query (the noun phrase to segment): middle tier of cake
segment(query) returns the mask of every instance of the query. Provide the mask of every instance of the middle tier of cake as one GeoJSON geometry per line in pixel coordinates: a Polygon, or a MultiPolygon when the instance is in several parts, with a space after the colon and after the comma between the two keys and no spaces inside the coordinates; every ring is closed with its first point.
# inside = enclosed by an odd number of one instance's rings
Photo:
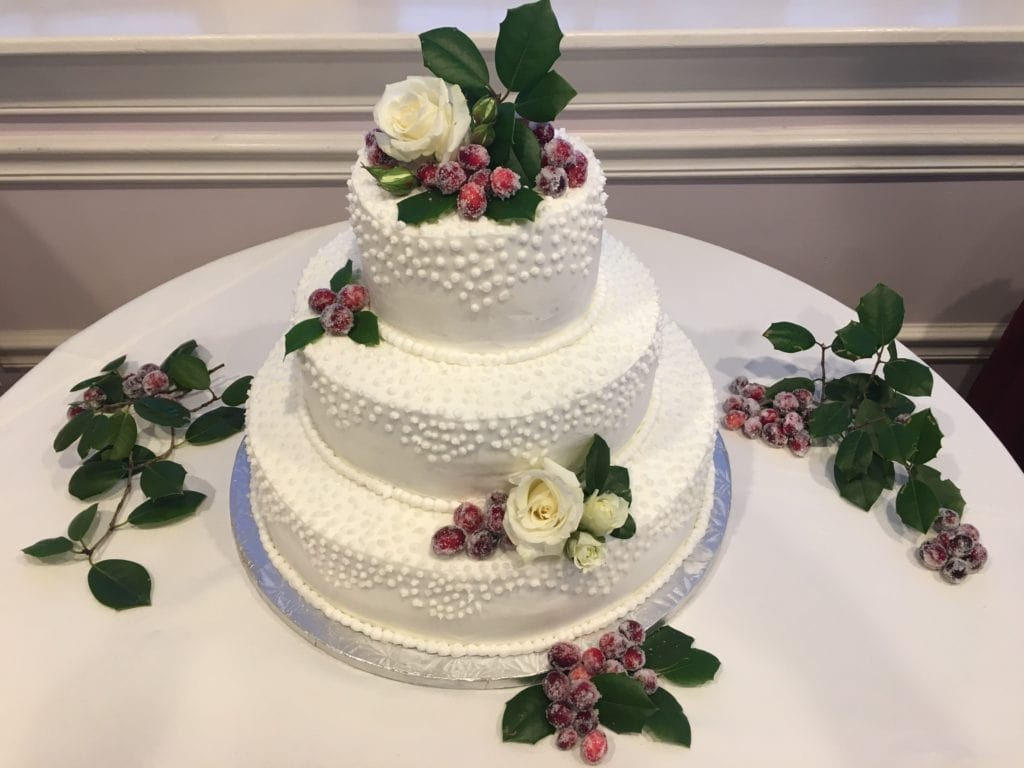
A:
{"type": "MultiPolygon", "coordinates": [[[[382,327],[383,344],[369,348],[342,338],[328,338],[300,350],[302,394],[311,420],[325,445],[338,457],[338,471],[361,484],[415,506],[438,510],[452,508],[462,499],[477,498],[506,485],[509,476],[546,457],[566,466],[578,462],[595,434],[600,434],[616,453],[635,434],[647,412],[661,347],[662,331],[658,292],[649,272],[624,245],[605,234],[595,297],[583,321],[528,348],[502,352],[453,355],[451,348],[437,348],[382,327]]],[[[323,248],[307,267],[297,290],[296,319],[308,314],[304,298],[349,259],[359,263],[356,241],[348,231],[323,248]]]]}

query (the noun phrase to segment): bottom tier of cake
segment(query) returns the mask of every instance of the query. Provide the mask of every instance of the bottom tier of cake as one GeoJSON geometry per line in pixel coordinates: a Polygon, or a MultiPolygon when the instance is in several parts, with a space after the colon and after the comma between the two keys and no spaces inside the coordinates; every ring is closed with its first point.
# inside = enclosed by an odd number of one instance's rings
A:
{"type": "Polygon", "coordinates": [[[449,514],[409,506],[356,483],[339,470],[340,459],[325,446],[310,423],[301,397],[295,359],[284,359],[282,345],[274,349],[253,385],[249,403],[248,448],[252,472],[251,503],[270,560],[303,597],[336,621],[380,640],[443,655],[512,655],[541,650],[557,640],[585,635],[610,625],[642,603],[668,579],[704,533],[711,507],[714,475],[712,463],[715,431],[710,381],[698,354],[684,334],[666,319],[664,347],[649,411],[636,435],[612,460],[629,468],[637,534],[629,540],[608,539],[604,564],[582,572],[563,556],[525,561],[514,551],[500,551],[486,561],[436,557],[430,550],[431,533],[451,520],[449,514]],[[694,380],[694,370],[701,385],[684,391],[673,383],[694,380]]]}

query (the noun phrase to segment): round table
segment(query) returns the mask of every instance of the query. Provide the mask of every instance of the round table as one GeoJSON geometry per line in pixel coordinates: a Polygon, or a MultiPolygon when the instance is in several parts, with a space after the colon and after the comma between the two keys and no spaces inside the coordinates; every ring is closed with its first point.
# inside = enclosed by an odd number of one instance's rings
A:
{"type": "MultiPolygon", "coordinates": [[[[228,486],[238,437],[210,447],[182,449],[175,457],[190,470],[189,486],[210,496],[194,518],[161,529],[121,531],[103,555],[141,561],[154,577],[153,607],[115,613],[92,600],[82,563],[39,564],[17,550],[39,539],[60,534],[83,505],[65,492],[77,456],[55,456],[50,443],[63,422],[69,386],[124,352],[133,364],[158,361],[179,342],[195,337],[230,378],[255,371],[288,322],[293,285],[308,258],[347,224],[337,224],[294,234],[218,260],[148,292],[71,338],[0,398],[0,463],[5,473],[5,538],[0,605],[8,618],[1,642],[0,764],[12,766],[439,766],[570,766],[580,758],[558,752],[550,739],[534,746],[500,743],[501,709],[514,690],[454,691],[402,684],[359,672],[305,642],[268,608],[240,565],[228,517],[228,486]]],[[[691,720],[694,747],[687,751],[634,735],[613,735],[609,764],[620,766],[786,766],[795,765],[1003,766],[1024,764],[1018,728],[1024,717],[1024,623],[1018,594],[1024,582],[1023,475],[985,425],[944,381],[937,379],[930,405],[946,435],[936,466],[958,483],[992,556],[986,570],[954,588],[914,563],[913,549],[921,537],[900,525],[890,491],[867,514],[840,499],[831,481],[831,451],[815,450],[804,461],[731,432],[724,435],[733,470],[733,505],[725,542],[708,579],[671,622],[723,661],[716,681],[698,689],[671,688],[691,720]]],[[[814,351],[792,356],[774,352],[759,334],[776,319],[801,322],[823,339],[854,316],[850,310],[801,282],[732,252],[681,235],[611,220],[607,229],[633,247],[657,275],[667,311],[695,341],[723,398],[727,382],[740,373],[767,382],[817,365],[814,351]]]]}

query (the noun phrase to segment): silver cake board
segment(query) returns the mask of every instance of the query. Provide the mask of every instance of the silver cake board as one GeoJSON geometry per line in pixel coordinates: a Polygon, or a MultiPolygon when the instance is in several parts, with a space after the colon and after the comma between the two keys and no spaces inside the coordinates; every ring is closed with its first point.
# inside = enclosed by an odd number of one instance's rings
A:
{"type": "MultiPolygon", "coordinates": [[[[442,656],[373,639],[332,619],[306,601],[281,575],[270,559],[261,539],[250,501],[250,467],[244,441],[237,452],[230,487],[230,507],[232,526],[241,559],[249,576],[265,600],[285,622],[309,642],[333,656],[363,670],[388,678],[422,685],[463,689],[477,689],[521,686],[547,669],[546,654],[541,652],[510,656],[442,656]]],[[[721,435],[716,435],[714,458],[714,494],[709,521],[704,534],[691,553],[655,593],[629,614],[648,628],[664,621],[688,599],[708,572],[721,546],[729,515],[732,494],[730,464],[721,435]]],[[[598,637],[601,631],[588,636],[598,637]]]]}

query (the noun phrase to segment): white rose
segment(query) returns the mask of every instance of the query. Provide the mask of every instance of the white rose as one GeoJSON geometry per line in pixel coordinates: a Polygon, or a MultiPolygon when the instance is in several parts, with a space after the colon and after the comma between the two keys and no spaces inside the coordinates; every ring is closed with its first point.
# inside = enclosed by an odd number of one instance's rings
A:
{"type": "Polygon", "coordinates": [[[372,113],[378,129],[376,136],[378,145],[386,154],[402,162],[408,162],[430,156],[440,162],[447,161],[458,149],[470,127],[470,113],[464,96],[459,86],[449,84],[437,77],[409,76],[404,81],[388,84],[372,113]]]}
{"type": "Polygon", "coordinates": [[[605,536],[623,525],[629,514],[629,505],[627,501],[618,495],[608,493],[604,494],[595,493],[585,503],[583,516],[581,522],[581,528],[596,536],[605,536]]]}
{"type": "Polygon", "coordinates": [[[589,534],[581,531],[578,536],[570,539],[566,545],[566,553],[580,570],[587,571],[604,563],[604,544],[589,534]]]}
{"type": "Polygon", "coordinates": [[[509,495],[504,523],[505,530],[521,556],[528,560],[543,556],[560,554],[569,536],[576,531],[583,513],[583,491],[573,472],[546,458],[542,468],[524,471],[510,478],[515,487],[509,495]]]}

